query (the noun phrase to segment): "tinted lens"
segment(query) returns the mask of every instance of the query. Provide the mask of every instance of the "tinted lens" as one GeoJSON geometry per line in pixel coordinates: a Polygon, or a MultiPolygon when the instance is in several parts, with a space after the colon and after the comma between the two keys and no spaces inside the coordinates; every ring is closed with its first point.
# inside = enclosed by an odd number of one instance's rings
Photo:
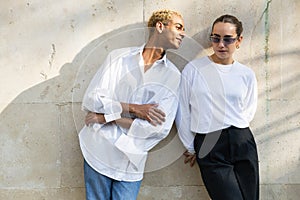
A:
{"type": "Polygon", "coordinates": [[[210,37],[210,40],[214,43],[218,43],[222,40],[218,37],[210,37]]]}
{"type": "Polygon", "coordinates": [[[210,39],[213,43],[220,43],[221,41],[222,40],[225,45],[227,45],[231,44],[235,42],[237,38],[234,38],[226,37],[222,39],[219,37],[211,36],[210,39]]]}
{"type": "Polygon", "coordinates": [[[231,44],[235,42],[236,38],[223,38],[223,42],[226,44],[231,44]]]}

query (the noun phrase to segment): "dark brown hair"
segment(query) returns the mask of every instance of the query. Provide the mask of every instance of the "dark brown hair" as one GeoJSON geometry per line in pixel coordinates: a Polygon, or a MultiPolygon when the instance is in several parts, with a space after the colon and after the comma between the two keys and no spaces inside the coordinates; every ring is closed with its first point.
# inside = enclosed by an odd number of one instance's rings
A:
{"type": "Polygon", "coordinates": [[[231,23],[231,24],[235,25],[236,29],[236,32],[238,37],[242,35],[243,29],[242,22],[240,21],[234,16],[226,14],[227,15],[223,15],[219,17],[213,22],[212,29],[213,30],[215,24],[219,22],[227,23],[231,23]]]}

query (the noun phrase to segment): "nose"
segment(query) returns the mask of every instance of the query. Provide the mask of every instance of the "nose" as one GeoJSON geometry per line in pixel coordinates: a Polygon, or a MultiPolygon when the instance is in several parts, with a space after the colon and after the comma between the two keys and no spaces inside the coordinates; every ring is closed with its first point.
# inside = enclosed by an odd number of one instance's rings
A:
{"type": "Polygon", "coordinates": [[[223,39],[221,40],[220,41],[218,44],[219,47],[224,47],[225,46],[224,43],[223,39]]]}
{"type": "Polygon", "coordinates": [[[180,32],[180,36],[182,37],[182,40],[186,35],[184,30],[180,32]]]}

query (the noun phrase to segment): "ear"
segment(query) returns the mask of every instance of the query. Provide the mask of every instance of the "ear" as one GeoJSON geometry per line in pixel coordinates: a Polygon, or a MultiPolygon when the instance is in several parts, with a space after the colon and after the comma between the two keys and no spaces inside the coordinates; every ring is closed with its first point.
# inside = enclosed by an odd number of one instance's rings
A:
{"type": "Polygon", "coordinates": [[[242,34],[237,40],[238,43],[240,44],[242,42],[243,38],[242,34]]]}
{"type": "Polygon", "coordinates": [[[164,24],[161,22],[157,22],[156,25],[156,29],[159,33],[163,33],[162,32],[164,29],[164,24]]]}
{"type": "Polygon", "coordinates": [[[242,34],[237,40],[236,45],[237,50],[238,49],[243,39],[243,38],[242,34]]]}

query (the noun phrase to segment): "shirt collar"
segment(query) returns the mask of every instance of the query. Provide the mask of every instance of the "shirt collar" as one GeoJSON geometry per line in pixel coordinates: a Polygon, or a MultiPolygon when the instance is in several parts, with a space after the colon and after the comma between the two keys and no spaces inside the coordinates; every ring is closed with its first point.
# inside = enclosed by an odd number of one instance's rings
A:
{"type": "MultiPolygon", "coordinates": [[[[142,53],[145,46],[145,44],[143,44],[143,45],[135,49],[130,53],[133,55],[137,55],[138,53],[141,57],[142,55],[142,53]]],[[[165,64],[167,63],[167,59],[166,52],[163,57],[155,62],[162,64],[164,63],[165,64]]]]}

